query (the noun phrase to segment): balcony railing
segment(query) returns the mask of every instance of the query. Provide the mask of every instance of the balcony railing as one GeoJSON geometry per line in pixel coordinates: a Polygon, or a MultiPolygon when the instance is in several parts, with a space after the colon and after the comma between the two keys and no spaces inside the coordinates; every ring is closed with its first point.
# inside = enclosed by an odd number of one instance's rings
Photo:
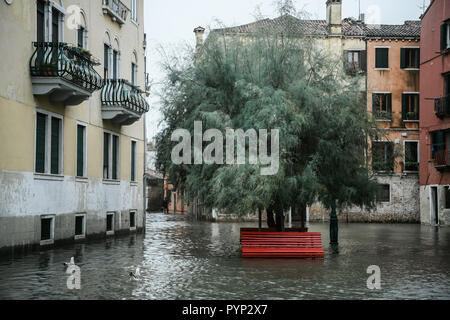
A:
{"type": "Polygon", "coordinates": [[[443,119],[441,118],[449,117],[450,115],[450,96],[445,96],[434,100],[436,101],[435,102],[435,113],[437,117],[443,119]]]}
{"type": "Polygon", "coordinates": [[[438,150],[433,152],[434,158],[435,166],[438,170],[441,169],[446,169],[450,164],[449,165],[449,160],[448,151],[446,150],[438,150]]]}
{"type": "Polygon", "coordinates": [[[144,92],[124,79],[107,79],[103,88],[101,96],[102,100],[102,111],[103,119],[111,120],[122,125],[130,125],[139,120],[143,114],[149,111],[149,106],[144,97],[144,92]]]}
{"type": "Polygon", "coordinates": [[[35,49],[30,61],[30,72],[32,79],[34,95],[49,95],[52,101],[63,102],[67,105],[77,105],[90,97],[93,92],[102,88],[103,84],[103,80],[99,74],[92,68],[99,63],[88,53],[78,48],[69,46],[65,43],[39,42],[33,43],[35,49]]]}
{"type": "Polygon", "coordinates": [[[129,10],[120,0],[102,0],[103,2],[103,9],[105,14],[109,14],[113,20],[113,21],[117,21],[119,24],[123,24],[126,22],[129,10]]]}

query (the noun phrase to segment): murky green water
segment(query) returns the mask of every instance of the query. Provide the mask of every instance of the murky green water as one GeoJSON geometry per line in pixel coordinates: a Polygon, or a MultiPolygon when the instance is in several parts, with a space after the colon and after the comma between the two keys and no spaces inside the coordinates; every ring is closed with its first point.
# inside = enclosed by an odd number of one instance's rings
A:
{"type": "Polygon", "coordinates": [[[12,259],[0,260],[0,299],[235,299],[450,299],[450,228],[437,229],[418,225],[378,225],[360,224],[340,225],[340,240],[339,253],[334,253],[329,245],[328,224],[311,224],[310,231],[323,233],[323,242],[326,255],[325,260],[245,260],[240,258],[239,235],[240,227],[256,226],[254,224],[206,223],[188,221],[179,216],[158,215],[148,215],[147,234],[74,245],[52,250],[34,253],[12,259]],[[81,271],[81,291],[69,291],[66,285],[67,278],[63,264],[73,256],[81,271]],[[367,289],[366,282],[369,276],[366,271],[369,265],[378,265],[381,269],[382,290],[372,291],[367,289]],[[137,268],[141,267],[141,276],[139,280],[130,279],[129,272],[137,268]]]}

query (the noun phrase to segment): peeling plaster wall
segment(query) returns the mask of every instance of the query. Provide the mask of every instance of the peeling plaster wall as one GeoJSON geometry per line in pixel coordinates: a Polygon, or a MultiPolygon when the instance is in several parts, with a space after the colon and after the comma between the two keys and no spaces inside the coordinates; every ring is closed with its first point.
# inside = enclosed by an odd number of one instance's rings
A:
{"type": "MultiPolygon", "coordinates": [[[[339,215],[339,220],[343,222],[349,221],[350,222],[367,222],[390,223],[420,223],[420,215],[419,210],[420,206],[419,199],[419,180],[418,175],[404,175],[399,174],[390,176],[378,176],[378,182],[381,184],[389,184],[391,188],[391,201],[388,203],[379,203],[376,208],[372,212],[355,207],[342,210],[339,215]]],[[[310,209],[310,221],[329,221],[330,213],[319,204],[315,204],[310,209]]]]}
{"type": "Polygon", "coordinates": [[[75,214],[86,213],[86,236],[97,235],[106,235],[106,214],[113,211],[116,215],[114,228],[115,232],[128,231],[130,227],[130,211],[136,211],[136,223],[137,229],[143,229],[143,217],[144,213],[142,199],[142,183],[131,185],[129,181],[121,181],[117,184],[105,184],[102,180],[90,178],[85,181],[81,182],[72,177],[65,176],[60,180],[47,180],[32,173],[0,171],[0,250],[7,247],[36,245],[40,244],[40,220],[42,215],[55,215],[55,241],[74,239],[75,233],[75,214]]]}

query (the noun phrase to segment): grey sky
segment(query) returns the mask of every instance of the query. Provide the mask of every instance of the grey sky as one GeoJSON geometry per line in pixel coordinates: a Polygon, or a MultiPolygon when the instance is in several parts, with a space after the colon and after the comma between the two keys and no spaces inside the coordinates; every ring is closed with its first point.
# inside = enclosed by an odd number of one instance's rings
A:
{"type": "MultiPolygon", "coordinates": [[[[216,27],[218,19],[227,26],[239,25],[249,23],[255,20],[256,7],[266,17],[272,18],[277,16],[273,0],[209,0],[197,1],[175,0],[145,0],[145,30],[148,40],[148,64],[147,69],[153,82],[158,83],[163,76],[160,69],[160,56],[157,50],[160,47],[172,47],[186,42],[194,44],[194,38],[193,29],[198,26],[209,27],[216,27]]],[[[422,12],[421,6],[429,4],[429,0],[361,0],[361,12],[365,13],[367,22],[387,24],[402,24],[406,20],[418,20],[422,12]]],[[[326,13],[326,0],[295,0],[297,8],[308,12],[312,19],[325,19],[326,13]]],[[[160,119],[158,99],[152,91],[151,110],[147,115],[147,126],[148,138],[153,137],[157,132],[160,119]]],[[[359,0],[343,0],[343,17],[358,17],[359,0]]]]}

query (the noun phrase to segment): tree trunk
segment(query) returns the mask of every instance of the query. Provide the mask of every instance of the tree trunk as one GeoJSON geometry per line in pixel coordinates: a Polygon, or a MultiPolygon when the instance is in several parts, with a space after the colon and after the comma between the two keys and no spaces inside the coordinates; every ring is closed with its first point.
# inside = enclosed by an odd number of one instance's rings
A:
{"type": "Polygon", "coordinates": [[[299,207],[300,217],[302,231],[303,230],[306,228],[306,205],[302,204],[299,207]]]}
{"type": "Polygon", "coordinates": [[[276,227],[278,232],[283,232],[285,231],[284,218],[285,218],[283,212],[276,212],[276,227]]]}
{"type": "Polygon", "coordinates": [[[276,225],[274,217],[273,210],[272,208],[269,208],[265,211],[267,211],[267,223],[269,228],[273,228],[277,226],[276,225]]]}
{"type": "Polygon", "coordinates": [[[336,203],[334,200],[331,208],[330,227],[330,243],[333,244],[338,244],[338,219],[336,209],[336,203]]]}
{"type": "Polygon", "coordinates": [[[258,221],[259,223],[258,226],[260,232],[262,229],[262,209],[260,208],[258,208],[258,221]]]}

